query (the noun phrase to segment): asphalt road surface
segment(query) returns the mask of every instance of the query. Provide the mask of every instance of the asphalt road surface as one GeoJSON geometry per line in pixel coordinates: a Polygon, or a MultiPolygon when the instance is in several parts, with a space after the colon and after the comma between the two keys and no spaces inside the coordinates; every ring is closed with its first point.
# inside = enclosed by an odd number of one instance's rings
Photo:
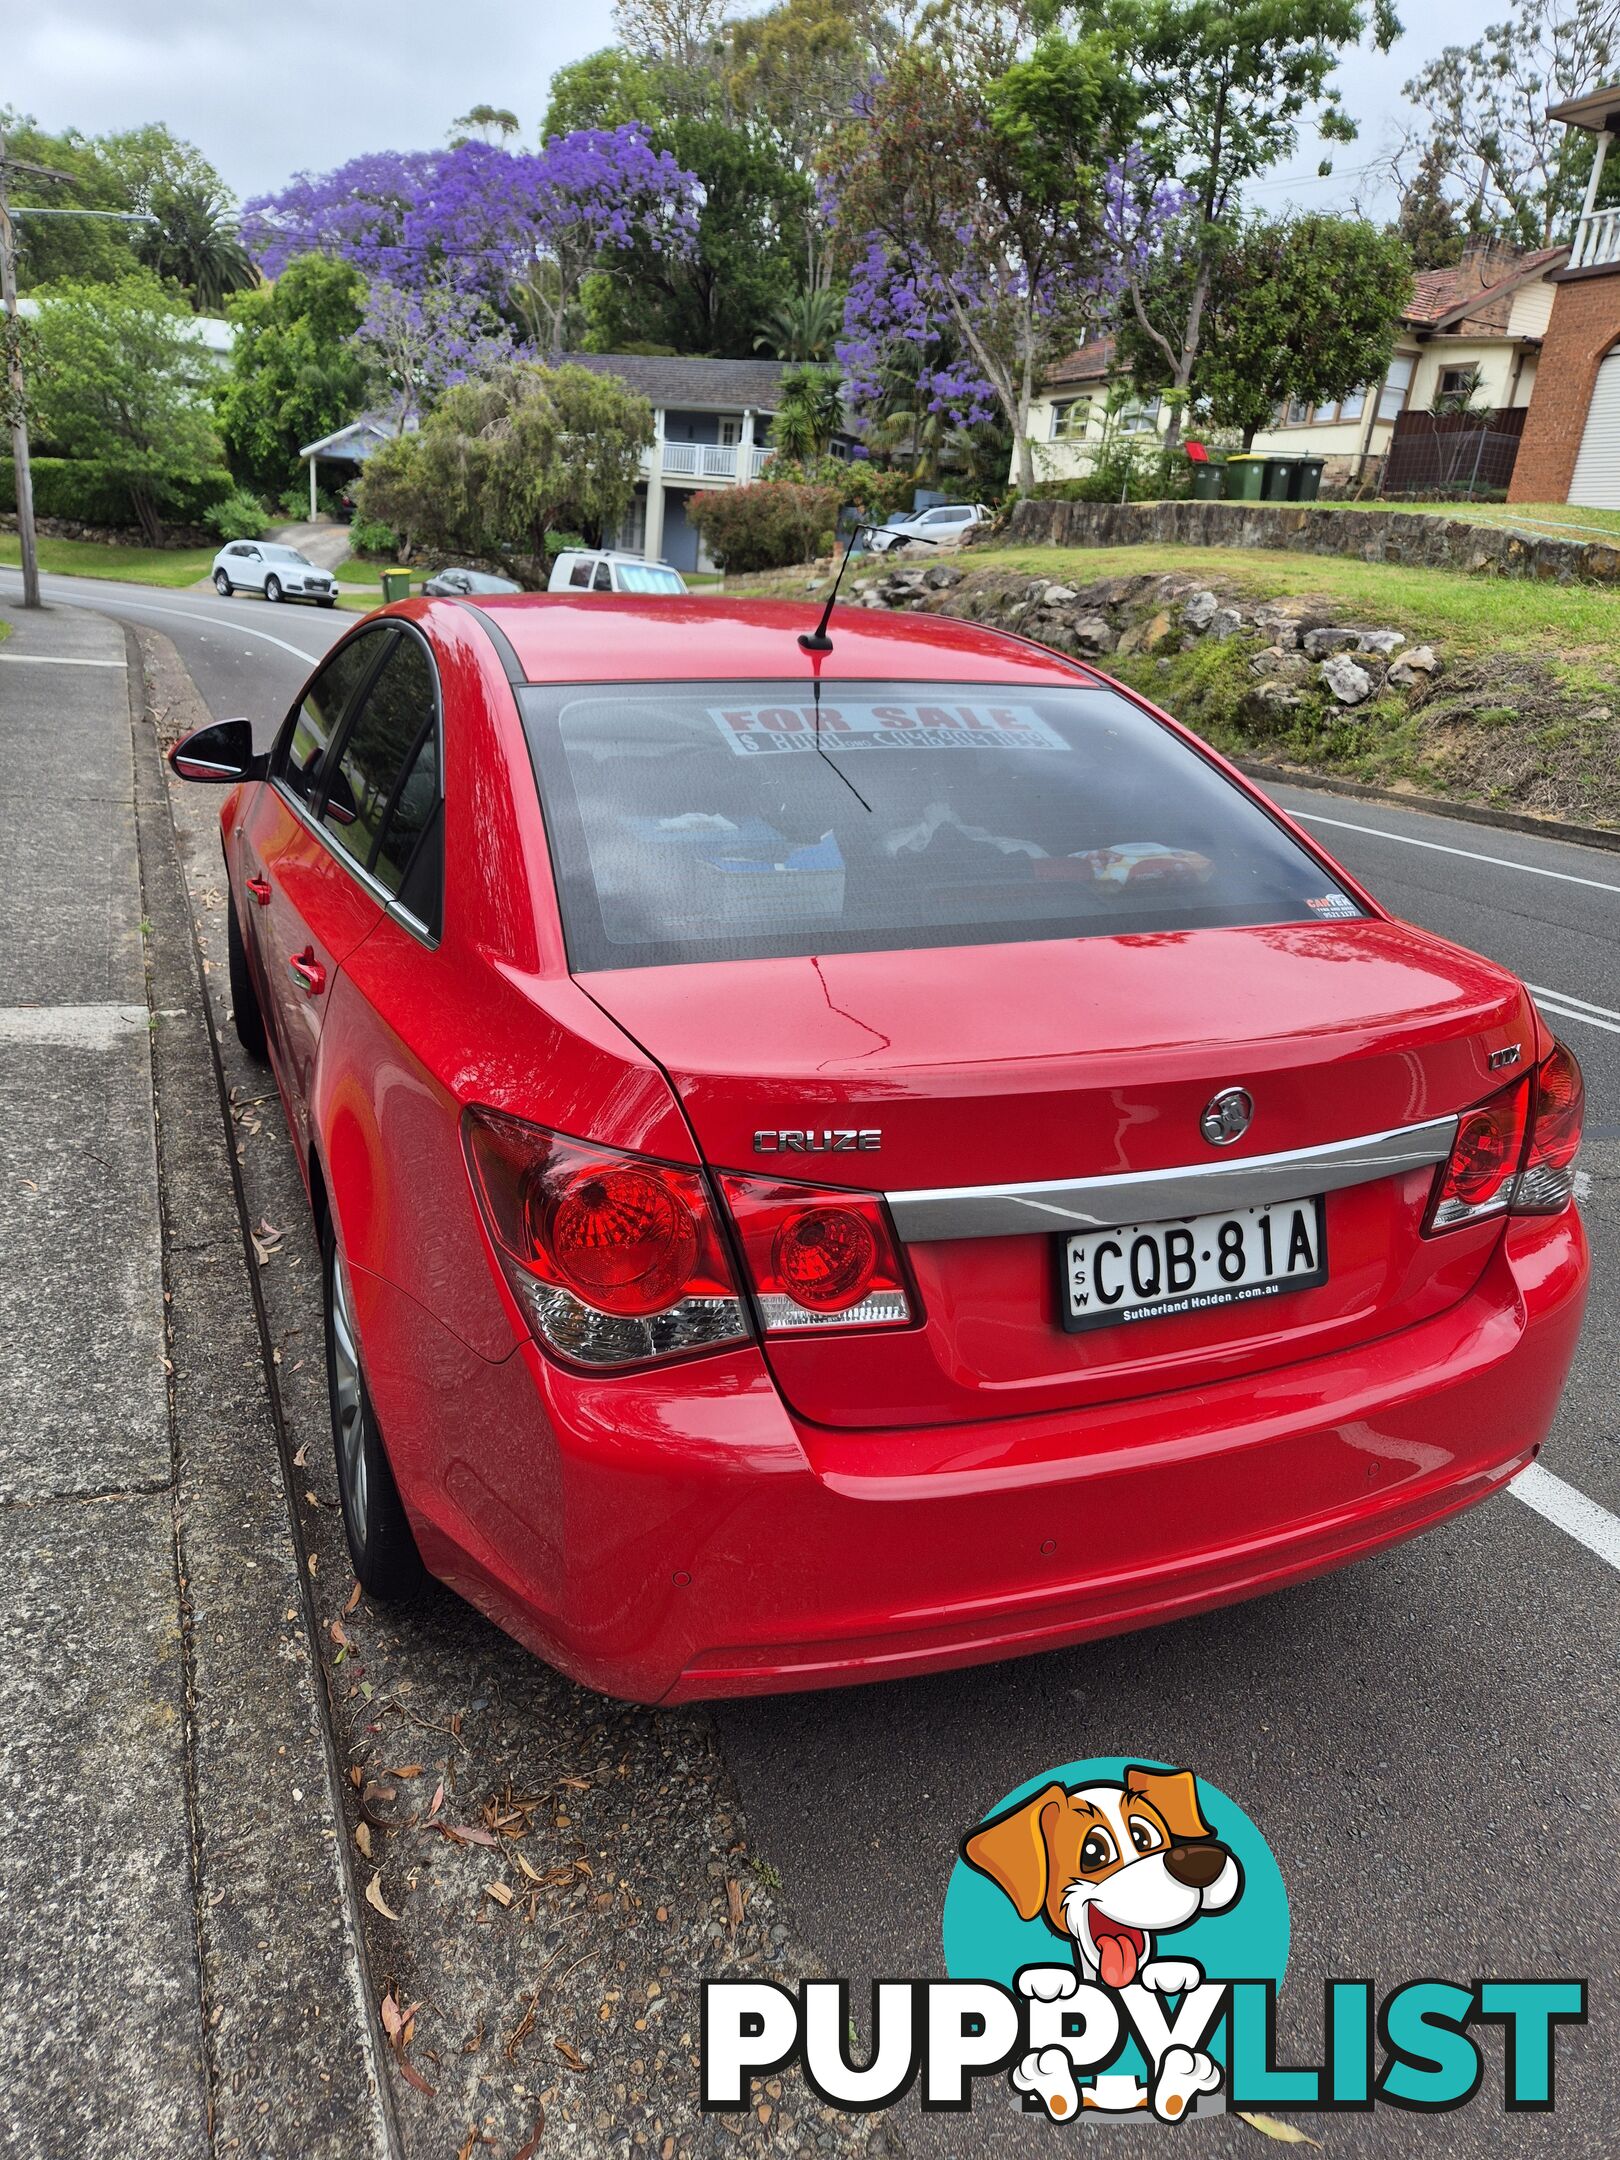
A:
{"type": "MultiPolygon", "coordinates": [[[[1544,1465],[1506,1494],[1418,1541],[1326,1579],[1224,1612],[1100,1644],[924,1681],[719,1707],[719,1729],[754,1832],[830,1971],[851,1977],[858,2007],[870,1976],[938,1973],[940,1905],[959,1837],[1011,1788],[1055,1763],[1115,1753],[1186,1764],[1238,1800],[1273,1845],[1289,1890],[1294,1940],[1278,2035],[1280,2061],[1316,2061],[1324,1978],[1372,1975],[1382,1989],[1422,1975],[1578,1976],[1591,1982],[1590,2024],[1560,2034],[1556,2113],[1504,2116],[1500,2048],[1489,2037],[1482,2095],[1451,2116],[1324,2116],[1306,2125],[1331,2153],[1611,2153],[1620,2048],[1612,2012],[1616,1915],[1616,1578],[1620,1549],[1620,855],[1305,790],[1280,790],[1282,801],[1395,912],[1499,959],[1536,986],[1545,1014],[1581,1056],[1588,1090],[1584,1204],[1596,1269],[1585,1334],[1544,1465]]],[[[257,601],[47,578],[47,597],[108,611],[173,638],[215,716],[278,720],[308,668],[353,618],[257,601]]],[[[916,2155],[975,2160],[1046,2150],[1056,2134],[985,2090],[971,2117],[905,2115],[902,2134],[916,2155]]],[[[1204,2154],[1262,2150],[1253,2130],[1219,2118],[1184,2131],[1204,2154]]],[[[1110,2155],[1163,2149],[1123,2126],[1110,2132],[1110,2155]]]]}

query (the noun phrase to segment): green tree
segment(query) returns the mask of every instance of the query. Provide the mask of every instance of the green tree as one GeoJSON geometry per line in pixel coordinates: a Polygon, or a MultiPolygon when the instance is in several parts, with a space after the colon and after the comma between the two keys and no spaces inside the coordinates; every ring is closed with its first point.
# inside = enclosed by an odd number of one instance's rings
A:
{"type": "Polygon", "coordinates": [[[1405,94],[1422,109],[1429,124],[1429,147],[1446,171],[1468,232],[1533,249],[1566,240],[1590,172],[1594,141],[1590,132],[1550,119],[1549,108],[1614,79],[1620,64],[1620,10],[1613,0],[1518,0],[1505,20],[1489,25],[1471,46],[1448,46],[1405,86],[1405,94]]]}
{"type": "Polygon", "coordinates": [[[609,353],[637,343],[724,357],[750,357],[759,325],[797,290],[806,249],[805,225],[813,206],[811,183],[791,168],[763,133],[717,118],[681,117],[651,132],[655,148],[671,151],[682,168],[695,173],[703,193],[696,249],[680,259],[644,240],[606,254],[585,288],[588,346],[609,353]]]}
{"type": "Polygon", "coordinates": [[[520,132],[520,123],[516,114],[508,109],[495,107],[487,103],[478,103],[452,121],[450,143],[453,148],[473,138],[489,143],[502,142],[520,132]]]}
{"type": "Polygon", "coordinates": [[[573,365],[550,368],[519,361],[449,390],[419,430],[382,444],[363,469],[360,510],[418,547],[496,562],[518,581],[536,586],[544,581],[547,533],[567,530],[598,539],[621,518],[632,497],[641,453],[653,440],[652,407],[620,380],[573,365]]]}
{"type": "Polygon", "coordinates": [[[21,291],[68,280],[101,283],[115,282],[135,268],[134,227],[103,218],[29,217],[30,207],[125,211],[131,207],[118,179],[105,165],[90,142],[77,132],[48,134],[28,116],[0,110],[8,156],[70,175],[66,183],[17,172],[8,179],[8,193],[16,218],[18,287],[21,291]]]}
{"type": "Polygon", "coordinates": [[[540,129],[542,142],[583,129],[614,128],[636,121],[651,130],[665,121],[665,106],[661,97],[658,72],[645,61],[618,48],[607,48],[558,70],[551,79],[549,103],[540,129]]]}
{"type": "Polygon", "coordinates": [[[1416,270],[1450,267],[1460,261],[1467,241],[1457,210],[1444,189],[1454,156],[1449,145],[1437,136],[1425,145],[1410,183],[1402,189],[1398,215],[1393,229],[1406,248],[1416,270]]]}
{"type": "Polygon", "coordinates": [[[771,426],[771,442],[787,457],[804,463],[825,456],[844,419],[839,370],[815,365],[799,365],[786,370],[780,379],[778,408],[771,426]]]}
{"type": "MultiPolygon", "coordinates": [[[[1242,430],[1245,448],[1288,400],[1331,403],[1383,378],[1411,287],[1411,265],[1401,242],[1362,221],[1319,213],[1250,222],[1224,249],[1213,270],[1206,308],[1205,332],[1189,389],[1193,408],[1218,427],[1242,430]]],[[[1121,332],[1123,353],[1152,373],[1156,350],[1127,324],[1121,332]]]]}
{"type": "Polygon", "coordinates": [[[207,396],[213,365],[190,331],[191,313],[177,295],[149,271],[134,271],[115,284],[62,287],[39,294],[35,418],[42,440],[83,467],[87,481],[127,491],[143,534],[151,545],[161,544],[164,517],[219,464],[219,450],[207,396]]]}
{"type": "Polygon", "coordinates": [[[256,287],[259,276],[236,230],[230,200],[222,189],[205,181],[185,181],[159,189],[151,199],[151,213],[157,222],[143,231],[137,250],[145,264],[186,291],[200,314],[218,314],[231,294],[256,287]]]}
{"type": "Polygon", "coordinates": [[[229,306],[237,331],[230,371],[219,402],[220,425],[234,474],[255,487],[278,496],[298,477],[298,449],[346,424],[362,411],[368,363],[356,340],[365,306],[365,280],[353,265],[323,255],[295,257],[273,285],[238,296],[229,306]]]}
{"type": "Polygon", "coordinates": [[[777,304],[754,339],[755,350],[767,350],[779,358],[797,361],[830,361],[842,322],[843,295],[827,287],[808,287],[777,304]]]}
{"type": "Polygon", "coordinates": [[[1341,55],[1370,33],[1379,49],[1387,49],[1401,30],[1390,0],[1071,0],[1053,10],[1076,25],[1088,76],[1106,53],[1130,90],[1143,175],[1174,179],[1191,192],[1180,251],[1191,264],[1191,275],[1155,282],[1150,266],[1132,267],[1124,301],[1142,337],[1158,351],[1158,385],[1183,405],[1197,369],[1213,272],[1232,236],[1244,188],[1295,152],[1302,124],[1310,120],[1327,141],[1349,142],[1357,133],[1332,79],[1341,55]],[[1148,306],[1150,287],[1159,305],[1148,306]]]}

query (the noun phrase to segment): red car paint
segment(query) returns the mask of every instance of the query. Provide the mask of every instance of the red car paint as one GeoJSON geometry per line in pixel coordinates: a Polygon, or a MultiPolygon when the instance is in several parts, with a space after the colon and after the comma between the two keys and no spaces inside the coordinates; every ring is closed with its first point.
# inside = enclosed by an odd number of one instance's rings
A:
{"type": "Polygon", "coordinates": [[[275,1069],[301,1166],[346,1258],[367,1378],[401,1494],[427,1566],[546,1658],[591,1686],[646,1701],[812,1686],[939,1668],[1059,1645],[1207,1608],[1331,1568],[1486,1496],[1531,1458],[1548,1430],[1579,1329],[1588,1269],[1579,1215],[1499,1216],[1424,1236],[1437,1171],[1414,1168],[1327,1194],[1330,1279],[1286,1298],[1077,1335],[1058,1328],[1045,1235],[923,1239],[905,1248],[910,1325],[753,1339],[626,1370],[582,1371],[541,1348],[497,1258],[462,1147],[468,1106],[669,1164],[877,1193],[1156,1172],[1193,1162],[1202,1105],[1236,1077],[1257,1099],[1234,1161],[1418,1125],[1477,1104],[1553,1048],[1523,987],[1499,967],[1388,917],[1278,810],[1270,813],[1367,911],[1362,920],[570,972],[547,835],[513,683],[903,680],[1055,686],[1107,681],[1042,648],[968,623],[843,611],[825,659],[797,648],[816,611],[788,605],[553,596],[399,605],[429,643],[443,699],[443,931],[427,942],[353,875],[270,781],[234,790],[221,818],[234,904],[267,1012],[275,1069]],[[806,1125],[883,1129],[882,1153],[761,1162],[755,1132],[806,1125]]]}

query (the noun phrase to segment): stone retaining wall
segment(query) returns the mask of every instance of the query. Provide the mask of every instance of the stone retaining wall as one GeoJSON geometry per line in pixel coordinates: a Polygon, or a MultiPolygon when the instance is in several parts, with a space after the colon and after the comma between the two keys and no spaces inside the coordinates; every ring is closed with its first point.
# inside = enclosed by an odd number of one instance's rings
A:
{"type": "Polygon", "coordinates": [[[1107,547],[1148,544],[1196,547],[1272,549],[1554,582],[1620,583],[1620,545],[1556,538],[1435,515],[1337,509],[1326,505],[1173,501],[1111,505],[1025,497],[1013,507],[1007,536],[1020,544],[1107,547]]]}

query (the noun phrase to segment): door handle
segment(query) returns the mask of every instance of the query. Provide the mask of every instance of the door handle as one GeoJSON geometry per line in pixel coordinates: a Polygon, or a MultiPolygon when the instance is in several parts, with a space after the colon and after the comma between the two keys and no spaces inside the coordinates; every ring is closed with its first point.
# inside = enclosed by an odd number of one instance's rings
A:
{"type": "Polygon", "coordinates": [[[317,996],[323,991],[326,977],[324,967],[314,958],[312,946],[304,954],[292,957],[289,962],[290,971],[295,980],[299,982],[310,996],[317,996]]]}
{"type": "Polygon", "coordinates": [[[269,881],[265,878],[257,876],[250,876],[245,880],[246,888],[258,904],[263,906],[268,904],[273,893],[269,881]]]}

